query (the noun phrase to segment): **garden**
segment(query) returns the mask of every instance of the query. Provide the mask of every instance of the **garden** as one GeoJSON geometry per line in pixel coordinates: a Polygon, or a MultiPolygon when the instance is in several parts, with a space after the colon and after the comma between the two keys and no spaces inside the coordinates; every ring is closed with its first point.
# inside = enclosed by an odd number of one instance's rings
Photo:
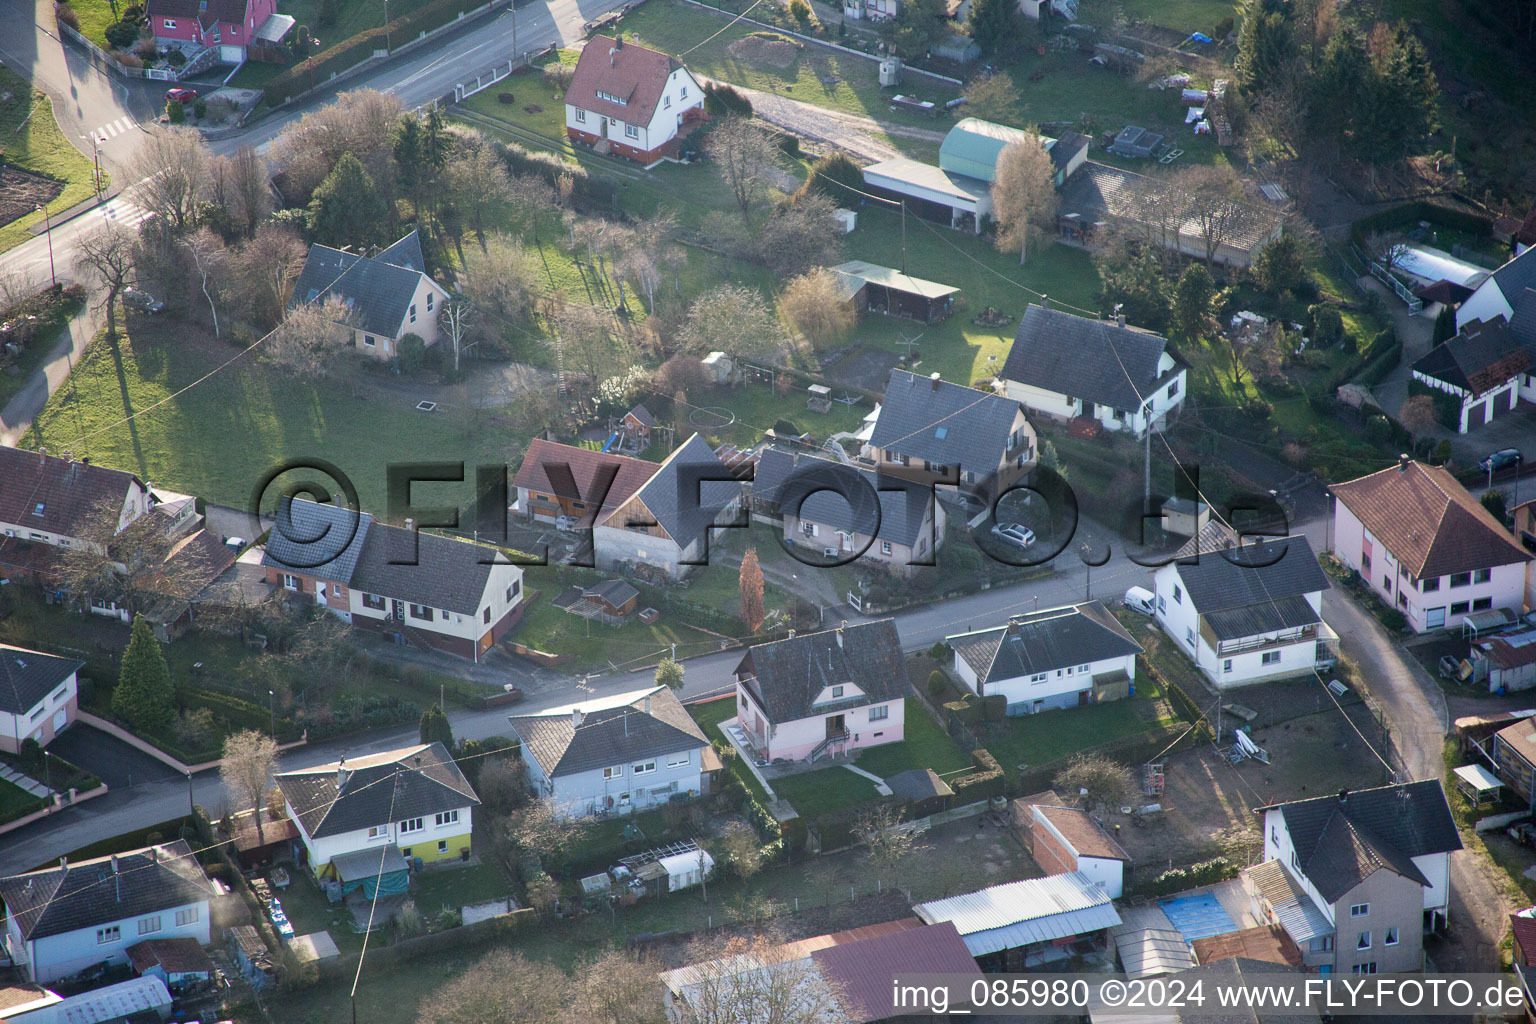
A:
{"type": "Polygon", "coordinates": [[[0,139],[4,139],[5,181],[0,183],[0,253],[33,237],[28,228],[44,222],[45,214],[35,209],[43,204],[53,215],[94,195],[92,163],[67,140],[53,114],[51,99],[9,68],[0,67],[0,139]]]}

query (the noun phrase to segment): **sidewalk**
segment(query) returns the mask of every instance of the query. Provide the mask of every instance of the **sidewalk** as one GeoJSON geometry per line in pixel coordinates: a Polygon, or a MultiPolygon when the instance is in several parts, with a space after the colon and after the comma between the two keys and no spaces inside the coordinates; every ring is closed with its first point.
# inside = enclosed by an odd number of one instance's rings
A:
{"type": "Polygon", "coordinates": [[[43,409],[51,395],[66,379],[75,361],[79,359],[102,325],[101,309],[93,302],[89,302],[61,333],[46,361],[35,371],[31,378],[0,411],[0,444],[14,447],[31,425],[32,421],[43,409]]]}

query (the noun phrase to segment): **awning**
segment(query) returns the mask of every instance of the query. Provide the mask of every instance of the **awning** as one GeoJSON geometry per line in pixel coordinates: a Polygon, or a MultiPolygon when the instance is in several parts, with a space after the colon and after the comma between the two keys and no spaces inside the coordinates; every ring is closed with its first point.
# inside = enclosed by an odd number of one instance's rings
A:
{"type": "Polygon", "coordinates": [[[1334,928],[1325,915],[1280,861],[1270,860],[1257,865],[1244,872],[1248,882],[1268,905],[1288,935],[1300,946],[1315,938],[1334,934],[1334,928]]]}
{"type": "Polygon", "coordinates": [[[392,895],[407,892],[409,882],[409,863],[395,844],[391,843],[381,850],[358,850],[333,858],[331,863],[346,893],[361,889],[370,900],[381,894],[392,895]]]}
{"type": "Polygon", "coordinates": [[[1462,625],[1463,635],[1477,636],[1490,630],[1504,628],[1513,624],[1516,620],[1514,613],[1504,608],[1495,608],[1469,614],[1464,619],[1462,625]]]}
{"type": "Polygon", "coordinates": [[[1454,769],[1460,783],[1470,787],[1479,794],[1500,789],[1502,784],[1499,779],[1481,765],[1466,765],[1454,769]]]}

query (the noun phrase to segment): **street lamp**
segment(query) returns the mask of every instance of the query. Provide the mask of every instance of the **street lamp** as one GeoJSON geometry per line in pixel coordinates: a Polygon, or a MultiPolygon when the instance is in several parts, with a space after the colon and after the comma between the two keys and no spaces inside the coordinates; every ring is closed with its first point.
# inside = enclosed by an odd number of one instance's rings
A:
{"type": "Polygon", "coordinates": [[[51,245],[51,219],[46,202],[35,207],[36,211],[45,214],[45,231],[49,255],[51,280],[53,286],[57,288],[57,283],[53,251],[51,245]]]}
{"type": "Polygon", "coordinates": [[[275,726],[275,691],[269,688],[269,710],[271,718],[271,734],[275,742],[277,738],[275,726]]]}
{"type": "Polygon", "coordinates": [[[320,41],[312,37],[310,41],[313,47],[307,52],[307,64],[309,76],[310,90],[314,91],[313,62],[313,56],[314,50],[320,46],[320,41]]]}
{"type": "Polygon", "coordinates": [[[386,34],[386,53],[388,54],[392,48],[390,41],[390,28],[389,21],[388,0],[384,0],[384,15],[386,34]]]}
{"type": "Polygon", "coordinates": [[[99,201],[103,190],[100,163],[101,149],[99,143],[93,142],[94,182],[96,195],[99,201]]]}

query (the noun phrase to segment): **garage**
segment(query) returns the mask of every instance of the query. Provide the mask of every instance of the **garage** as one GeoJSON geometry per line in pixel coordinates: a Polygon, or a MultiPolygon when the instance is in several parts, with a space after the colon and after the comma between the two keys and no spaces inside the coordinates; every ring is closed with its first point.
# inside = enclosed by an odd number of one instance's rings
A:
{"type": "Polygon", "coordinates": [[[245,47],[237,45],[220,45],[220,62],[224,64],[239,65],[245,62],[245,47]]]}

